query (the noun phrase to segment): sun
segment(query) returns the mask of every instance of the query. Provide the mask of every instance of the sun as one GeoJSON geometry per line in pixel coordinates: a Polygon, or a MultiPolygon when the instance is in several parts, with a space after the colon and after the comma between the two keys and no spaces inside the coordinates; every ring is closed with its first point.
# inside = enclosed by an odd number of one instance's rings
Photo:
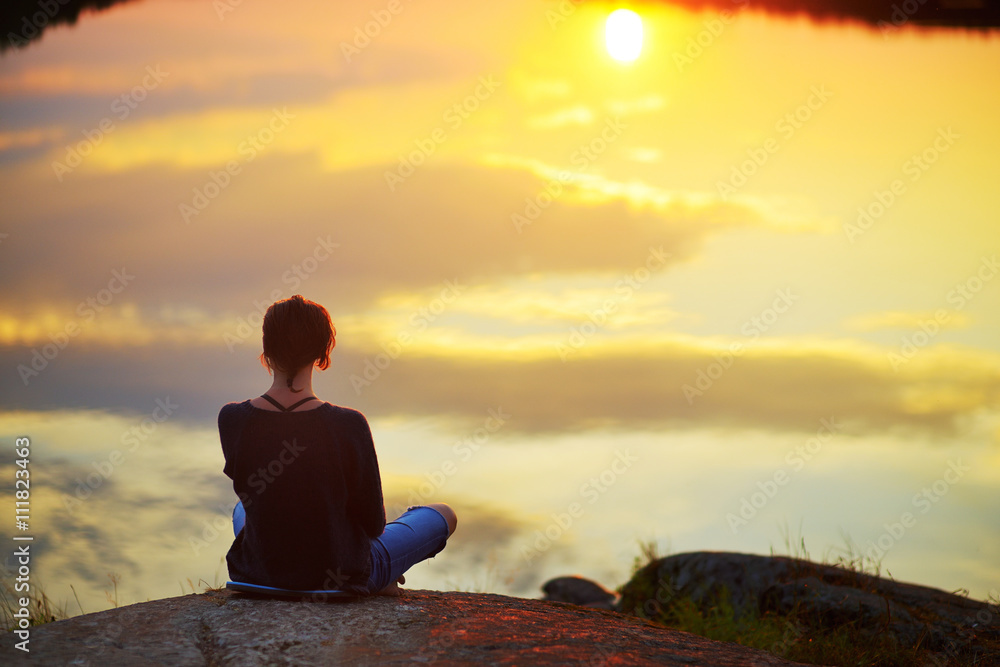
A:
{"type": "Polygon", "coordinates": [[[635,12],[628,9],[617,9],[608,16],[605,28],[606,43],[609,55],[617,61],[628,63],[637,59],[641,51],[643,38],[643,27],[641,17],[635,12]]]}

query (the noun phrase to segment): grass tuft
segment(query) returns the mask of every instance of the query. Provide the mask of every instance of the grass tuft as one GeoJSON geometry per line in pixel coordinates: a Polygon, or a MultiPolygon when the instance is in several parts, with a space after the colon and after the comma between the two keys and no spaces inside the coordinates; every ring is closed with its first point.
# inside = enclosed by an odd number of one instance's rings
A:
{"type": "MultiPolygon", "coordinates": [[[[0,580],[0,622],[6,631],[16,629],[20,619],[13,614],[21,610],[20,599],[25,597],[29,601],[27,622],[32,626],[63,620],[71,617],[64,606],[54,604],[38,584],[32,583],[25,592],[16,590],[16,581],[12,572],[4,571],[0,580]]],[[[108,572],[107,576],[112,590],[105,590],[105,596],[111,608],[118,608],[122,604],[119,598],[118,586],[121,581],[121,575],[108,572]]],[[[194,594],[218,591],[224,589],[224,583],[220,585],[217,572],[214,586],[203,579],[198,580],[199,591],[191,579],[187,577],[187,584],[194,594]]],[[[86,613],[72,584],[71,589],[81,614],[86,613]]],[[[181,583],[182,593],[186,593],[183,583],[181,583]]]]}
{"type": "Polygon", "coordinates": [[[36,586],[29,586],[27,590],[17,590],[17,584],[12,574],[5,573],[0,590],[0,618],[6,631],[11,631],[18,628],[21,621],[25,620],[29,626],[35,626],[64,619],[68,617],[64,607],[60,607],[53,603],[45,593],[36,586]],[[29,602],[26,606],[28,614],[26,619],[15,616],[24,606],[20,604],[21,599],[25,599],[29,602]]]}

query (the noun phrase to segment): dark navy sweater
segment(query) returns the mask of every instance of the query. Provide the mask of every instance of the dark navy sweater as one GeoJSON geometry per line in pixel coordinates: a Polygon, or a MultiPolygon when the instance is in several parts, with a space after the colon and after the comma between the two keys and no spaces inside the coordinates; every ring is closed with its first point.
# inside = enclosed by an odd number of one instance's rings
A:
{"type": "Polygon", "coordinates": [[[366,593],[371,570],[370,541],[382,534],[386,521],[378,464],[369,424],[360,412],[326,403],[314,410],[279,412],[256,408],[248,401],[227,404],[219,412],[218,424],[225,462],[224,473],[233,480],[233,487],[246,509],[246,523],[226,555],[231,580],[292,589],[335,589],[366,593]]]}

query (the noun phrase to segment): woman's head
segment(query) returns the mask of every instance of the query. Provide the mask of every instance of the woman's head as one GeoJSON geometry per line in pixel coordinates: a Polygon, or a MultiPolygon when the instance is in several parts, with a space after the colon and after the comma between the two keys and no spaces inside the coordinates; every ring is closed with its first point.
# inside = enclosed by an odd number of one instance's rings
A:
{"type": "Polygon", "coordinates": [[[292,380],[297,371],[314,363],[321,371],[329,367],[331,351],[335,345],[336,332],[326,308],[297,294],[287,299],[277,301],[268,308],[263,320],[263,352],[260,360],[269,370],[283,372],[287,377],[289,390],[300,391],[292,388],[292,380]]]}

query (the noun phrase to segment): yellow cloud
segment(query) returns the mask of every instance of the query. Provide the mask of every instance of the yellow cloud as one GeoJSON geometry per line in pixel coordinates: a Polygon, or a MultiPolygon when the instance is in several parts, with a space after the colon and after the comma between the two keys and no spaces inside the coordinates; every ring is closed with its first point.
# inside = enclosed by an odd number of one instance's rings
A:
{"type": "Polygon", "coordinates": [[[50,128],[46,129],[37,129],[9,132],[0,132],[0,152],[12,149],[23,148],[28,148],[45,143],[56,141],[62,138],[65,134],[62,130],[55,128],[50,128]]]}
{"type": "Polygon", "coordinates": [[[943,329],[965,329],[971,324],[971,319],[966,313],[962,313],[941,309],[937,311],[890,311],[854,316],[845,320],[844,325],[846,329],[864,332],[888,329],[902,329],[907,330],[918,329],[923,325],[943,329]]]}
{"type": "Polygon", "coordinates": [[[528,127],[536,130],[557,128],[569,125],[591,125],[596,117],[591,109],[583,105],[577,105],[546,114],[529,118],[527,122],[528,127]]]}
{"type": "Polygon", "coordinates": [[[662,151],[656,148],[642,147],[635,147],[627,150],[626,152],[629,158],[637,162],[646,163],[652,163],[659,162],[662,158],[662,151]]]}
{"type": "Polygon", "coordinates": [[[527,76],[514,70],[510,76],[512,86],[520,97],[528,104],[533,105],[544,100],[565,98],[571,94],[573,87],[567,79],[541,79],[527,76]]]}
{"type": "Polygon", "coordinates": [[[652,94],[630,99],[614,99],[607,101],[605,105],[609,112],[622,115],[629,114],[649,113],[659,111],[665,107],[667,103],[666,99],[662,95],[656,94],[652,94]]]}
{"type": "Polygon", "coordinates": [[[64,64],[32,66],[14,73],[0,76],[0,93],[8,96],[27,95],[87,94],[92,95],[106,94],[110,96],[121,94],[136,86],[135,73],[122,66],[95,66],[92,62],[85,65],[64,64]]]}
{"type": "MultiPolygon", "coordinates": [[[[481,138],[468,131],[471,126],[491,125],[490,96],[503,94],[503,79],[481,78],[431,85],[372,86],[344,91],[319,102],[252,108],[215,108],[194,113],[180,113],[140,122],[121,123],[112,133],[108,133],[85,162],[85,168],[117,172],[152,164],[165,164],[181,168],[219,168],[232,160],[243,166],[265,153],[317,153],[327,170],[357,168],[378,164],[396,165],[401,158],[420,153],[413,161],[419,166],[431,156],[463,155],[475,150],[481,138]]],[[[64,158],[60,151],[54,158],[64,158]]]]}
{"type": "Polygon", "coordinates": [[[31,346],[53,345],[62,348],[76,341],[112,346],[120,345],[145,346],[168,342],[187,344],[218,343],[232,327],[232,322],[224,318],[212,319],[204,312],[191,308],[164,307],[154,315],[143,315],[135,303],[111,304],[99,308],[83,302],[77,304],[49,304],[42,310],[20,314],[0,314],[0,344],[31,346]]]}

